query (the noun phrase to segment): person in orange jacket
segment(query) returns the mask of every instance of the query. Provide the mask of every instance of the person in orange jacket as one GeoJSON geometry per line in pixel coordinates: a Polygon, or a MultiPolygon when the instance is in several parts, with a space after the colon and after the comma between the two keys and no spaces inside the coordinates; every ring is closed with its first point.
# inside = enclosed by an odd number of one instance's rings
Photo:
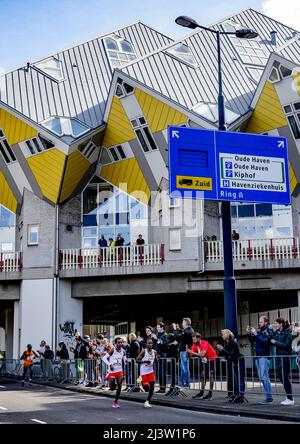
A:
{"type": "Polygon", "coordinates": [[[22,386],[24,386],[24,383],[28,372],[29,370],[29,383],[32,379],[33,371],[33,361],[35,357],[38,357],[38,354],[34,351],[32,350],[32,346],[33,345],[29,344],[27,346],[27,350],[23,353],[20,359],[23,360],[23,369],[22,386]]]}

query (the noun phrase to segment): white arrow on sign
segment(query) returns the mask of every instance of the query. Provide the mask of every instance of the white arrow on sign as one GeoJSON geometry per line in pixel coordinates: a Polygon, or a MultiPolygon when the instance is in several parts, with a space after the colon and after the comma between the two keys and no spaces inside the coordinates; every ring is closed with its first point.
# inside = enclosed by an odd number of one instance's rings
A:
{"type": "Polygon", "coordinates": [[[278,148],[284,148],[285,146],[285,142],[283,141],[278,141],[278,148]]]}
{"type": "Polygon", "coordinates": [[[178,138],[176,139],[180,138],[179,131],[177,131],[173,130],[172,133],[172,138],[178,138]]]}

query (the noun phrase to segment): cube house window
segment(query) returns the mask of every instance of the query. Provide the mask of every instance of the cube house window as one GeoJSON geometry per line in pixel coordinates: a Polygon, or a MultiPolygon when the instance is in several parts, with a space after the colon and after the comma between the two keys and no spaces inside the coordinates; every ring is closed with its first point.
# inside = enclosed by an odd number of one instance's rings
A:
{"type": "Polygon", "coordinates": [[[39,226],[37,225],[28,225],[28,245],[38,245],[39,241],[39,226]]]}

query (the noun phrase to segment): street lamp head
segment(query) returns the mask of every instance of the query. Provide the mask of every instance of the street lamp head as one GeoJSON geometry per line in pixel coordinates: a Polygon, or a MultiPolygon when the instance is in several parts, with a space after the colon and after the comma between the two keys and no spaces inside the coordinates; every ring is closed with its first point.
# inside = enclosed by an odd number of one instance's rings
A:
{"type": "Polygon", "coordinates": [[[179,16],[175,21],[178,25],[192,29],[197,29],[195,28],[199,27],[198,23],[193,19],[189,17],[185,16],[179,16]]]}
{"type": "Polygon", "coordinates": [[[251,29],[240,29],[236,31],[236,36],[237,38],[252,39],[257,38],[259,34],[255,31],[251,29]]]}

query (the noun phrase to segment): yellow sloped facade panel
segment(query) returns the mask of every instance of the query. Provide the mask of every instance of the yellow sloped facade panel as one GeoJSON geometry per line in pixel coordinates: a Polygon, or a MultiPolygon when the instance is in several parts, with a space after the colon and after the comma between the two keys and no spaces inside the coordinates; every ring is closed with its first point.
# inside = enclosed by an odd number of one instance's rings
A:
{"type": "Polygon", "coordinates": [[[266,80],[266,82],[256,106],[251,118],[250,119],[245,132],[252,133],[261,133],[276,129],[282,127],[287,126],[287,121],[284,113],[281,106],[280,101],[275,88],[273,84],[266,80]]]}
{"type": "Polygon", "coordinates": [[[300,71],[294,70],[293,74],[292,74],[294,86],[296,91],[297,91],[297,92],[300,97],[300,71]]]}
{"type": "Polygon", "coordinates": [[[14,195],[9,186],[2,172],[0,172],[0,204],[1,204],[13,212],[16,213],[17,207],[17,200],[14,195]]]}
{"type": "Polygon", "coordinates": [[[120,144],[135,139],[135,134],[133,130],[123,107],[119,99],[114,97],[111,107],[105,132],[103,144],[104,147],[109,147],[120,144]]]}
{"type": "Polygon", "coordinates": [[[168,105],[136,88],[135,93],[137,99],[145,117],[150,127],[152,132],[156,132],[161,131],[165,129],[170,125],[178,125],[186,123],[188,117],[179,112],[168,105]]]}
{"type": "Polygon", "coordinates": [[[296,177],[294,173],[294,171],[290,163],[290,188],[291,194],[292,196],[298,184],[297,181],[296,177]]]}
{"type": "Polygon", "coordinates": [[[148,204],[150,197],[150,190],[148,186],[140,168],[136,159],[131,157],[131,159],[125,160],[112,164],[104,166],[100,169],[99,175],[105,180],[122,189],[132,196],[134,193],[134,197],[146,204],[148,204]],[[142,192],[140,197],[135,193],[142,192]],[[122,184],[127,184],[123,187],[122,184]]]}
{"type": "Polygon", "coordinates": [[[60,199],[60,203],[63,202],[69,198],[79,184],[81,180],[91,165],[88,160],[83,157],[79,151],[76,151],[68,156],[66,168],[64,176],[62,190],[60,199]]]}
{"type": "Polygon", "coordinates": [[[66,156],[62,152],[57,149],[55,149],[33,156],[27,159],[30,168],[44,196],[52,202],[56,204],[58,200],[59,191],[60,189],[65,160],[66,156]]]}
{"type": "Polygon", "coordinates": [[[31,138],[37,135],[37,131],[25,123],[15,117],[6,111],[0,108],[0,127],[3,131],[8,141],[12,145],[31,138]]]}

